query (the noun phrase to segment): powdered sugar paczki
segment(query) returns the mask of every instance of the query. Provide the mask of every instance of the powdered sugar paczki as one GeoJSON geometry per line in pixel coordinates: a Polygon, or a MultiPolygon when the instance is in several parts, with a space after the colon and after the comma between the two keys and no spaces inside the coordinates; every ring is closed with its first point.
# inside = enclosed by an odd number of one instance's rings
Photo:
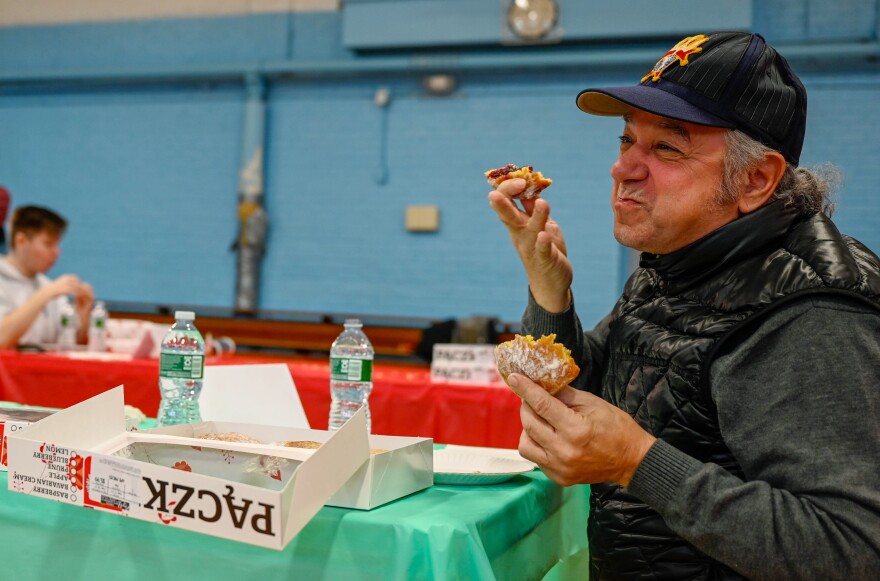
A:
{"type": "Polygon", "coordinates": [[[570,356],[570,351],[562,345],[555,342],[555,334],[550,334],[535,340],[530,336],[516,335],[513,340],[498,345],[495,350],[496,363],[500,374],[506,380],[511,373],[523,374],[552,394],[554,394],[570,383],[578,374],[580,370],[570,356]]]}

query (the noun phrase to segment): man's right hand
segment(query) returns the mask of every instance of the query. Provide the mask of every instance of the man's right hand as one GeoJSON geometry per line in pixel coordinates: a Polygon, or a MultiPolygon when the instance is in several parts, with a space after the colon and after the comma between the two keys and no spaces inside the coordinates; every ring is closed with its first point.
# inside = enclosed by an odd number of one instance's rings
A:
{"type": "Polygon", "coordinates": [[[571,303],[570,288],[573,277],[572,265],[568,259],[564,238],[558,224],[549,217],[550,208],[546,201],[540,198],[521,201],[523,209],[519,209],[512,198],[525,188],[525,180],[517,178],[502,182],[497,189],[489,194],[490,205],[508,229],[512,241],[525,268],[532,294],[538,305],[549,312],[558,313],[567,309],[571,303]]]}

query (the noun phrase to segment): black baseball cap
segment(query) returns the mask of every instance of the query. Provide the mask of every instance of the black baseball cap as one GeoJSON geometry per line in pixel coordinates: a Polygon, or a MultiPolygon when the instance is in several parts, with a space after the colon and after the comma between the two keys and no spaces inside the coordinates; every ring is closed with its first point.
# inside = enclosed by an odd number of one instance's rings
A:
{"type": "Polygon", "coordinates": [[[664,55],[638,85],[630,86],[586,89],[577,96],[578,108],[590,114],[619,117],[633,107],[661,116],[701,125],[738,129],[767,146],[783,154],[787,161],[797,167],[804,140],[806,121],[806,90],[785,59],[759,35],[741,32],[717,32],[686,37],[664,55]]]}

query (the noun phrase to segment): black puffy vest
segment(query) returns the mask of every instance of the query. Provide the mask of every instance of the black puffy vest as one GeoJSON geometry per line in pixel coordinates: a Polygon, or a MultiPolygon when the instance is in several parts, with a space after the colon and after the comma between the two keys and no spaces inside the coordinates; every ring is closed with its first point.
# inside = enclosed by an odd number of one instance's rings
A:
{"type": "MultiPolygon", "coordinates": [[[[739,219],[674,253],[660,256],[643,254],[640,267],[631,277],[611,316],[602,385],[604,399],[628,412],[647,431],[700,461],[714,463],[741,477],[743,473],[724,441],[708,383],[709,368],[714,357],[736,341],[736,334],[755,325],[776,308],[805,295],[836,294],[880,308],[880,260],[857,241],[843,236],[822,213],[803,218],[776,202],[739,219]]],[[[743,579],[738,574],[707,556],[671,531],[660,515],[616,484],[606,483],[592,486],[590,524],[591,580],[718,580],[743,579]]]]}

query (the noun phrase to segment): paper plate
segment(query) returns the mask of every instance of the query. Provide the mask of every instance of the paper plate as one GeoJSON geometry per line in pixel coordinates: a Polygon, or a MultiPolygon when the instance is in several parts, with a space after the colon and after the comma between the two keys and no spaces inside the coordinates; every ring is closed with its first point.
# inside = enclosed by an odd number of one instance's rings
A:
{"type": "Polygon", "coordinates": [[[508,458],[496,457],[484,454],[476,454],[459,451],[435,450],[434,455],[434,484],[469,485],[482,485],[498,483],[506,481],[517,475],[532,471],[535,467],[527,461],[508,458]]]}

